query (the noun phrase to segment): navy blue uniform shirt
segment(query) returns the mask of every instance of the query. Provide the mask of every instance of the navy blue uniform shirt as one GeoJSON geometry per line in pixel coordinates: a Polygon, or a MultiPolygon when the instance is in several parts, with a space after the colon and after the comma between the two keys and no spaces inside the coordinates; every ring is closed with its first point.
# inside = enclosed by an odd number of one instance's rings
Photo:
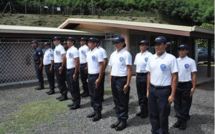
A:
{"type": "Polygon", "coordinates": [[[33,54],[33,58],[35,63],[39,64],[41,62],[43,61],[40,61],[40,57],[41,59],[43,55],[43,52],[41,48],[36,48],[33,54]]]}

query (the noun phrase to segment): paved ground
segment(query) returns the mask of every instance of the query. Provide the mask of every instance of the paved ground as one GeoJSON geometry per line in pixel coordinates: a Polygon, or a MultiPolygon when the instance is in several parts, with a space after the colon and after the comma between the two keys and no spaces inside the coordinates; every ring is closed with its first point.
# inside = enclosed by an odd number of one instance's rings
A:
{"type": "MultiPolygon", "coordinates": [[[[87,113],[91,112],[91,110],[88,98],[82,100],[82,108],[78,110],[74,111],[67,110],[59,114],[55,115],[54,119],[52,123],[43,123],[39,125],[36,125],[27,132],[38,134],[93,134],[98,133],[109,134],[113,134],[117,133],[122,134],[150,134],[151,127],[148,119],[140,119],[134,116],[139,109],[137,101],[136,89],[134,85],[134,81],[133,79],[132,84],[130,99],[130,105],[128,125],[127,129],[121,132],[117,132],[109,127],[112,122],[115,121],[115,114],[113,110],[113,104],[112,97],[109,92],[105,96],[105,101],[103,104],[103,119],[96,123],[92,123],[91,120],[86,118],[87,113]]],[[[170,133],[175,134],[212,134],[214,131],[214,87],[213,83],[209,83],[198,87],[198,88],[194,97],[191,112],[192,116],[190,121],[188,125],[188,129],[185,131],[180,131],[171,127],[175,121],[173,107],[169,121],[170,129],[170,133]]],[[[7,120],[10,115],[18,110],[19,110],[20,106],[29,103],[52,98],[56,98],[59,94],[51,96],[45,95],[47,90],[37,91],[34,90],[34,87],[24,87],[26,88],[0,90],[0,124],[7,120]]],[[[68,101],[62,103],[62,105],[66,105],[70,103],[69,99],[68,101]]],[[[108,82],[106,82],[106,88],[109,89],[108,82]]]]}

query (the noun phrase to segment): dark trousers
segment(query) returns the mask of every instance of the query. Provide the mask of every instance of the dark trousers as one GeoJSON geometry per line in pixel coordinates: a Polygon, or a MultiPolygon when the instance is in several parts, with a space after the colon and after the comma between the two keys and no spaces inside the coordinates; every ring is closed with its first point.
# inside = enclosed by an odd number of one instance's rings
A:
{"type": "Polygon", "coordinates": [[[79,107],[80,103],[80,93],[79,82],[79,78],[78,76],[76,80],[73,79],[73,75],[75,71],[75,69],[67,69],[67,80],[68,90],[70,91],[72,98],[73,103],[74,105],[78,105],[79,107]]]}
{"type": "Polygon", "coordinates": [[[170,106],[168,100],[168,98],[171,93],[171,88],[170,86],[162,87],[156,87],[152,85],[151,84],[150,89],[148,101],[149,114],[151,126],[152,126],[152,134],[168,134],[168,117],[170,113],[170,106]]]}
{"type": "Polygon", "coordinates": [[[176,117],[180,120],[182,121],[186,121],[190,119],[190,117],[189,112],[191,107],[192,101],[192,96],[190,96],[190,92],[192,87],[192,83],[190,82],[182,82],[184,83],[179,82],[178,84],[176,93],[174,103],[174,108],[176,113],[176,117]]]}
{"type": "Polygon", "coordinates": [[[87,67],[87,64],[80,64],[80,73],[82,84],[83,91],[86,93],[89,93],[88,86],[88,82],[87,81],[88,75],[86,67],[87,67]]]}
{"type": "Polygon", "coordinates": [[[60,65],[61,67],[61,63],[55,63],[54,66],[55,74],[57,79],[58,87],[60,91],[60,92],[62,95],[62,96],[66,97],[67,95],[67,89],[68,91],[66,84],[66,72],[65,74],[66,70],[65,67],[60,75],[59,70],[60,65]]]}
{"type": "Polygon", "coordinates": [[[51,71],[50,68],[51,65],[45,65],[45,70],[47,77],[49,85],[50,90],[54,91],[55,85],[54,71],[54,69],[53,67],[51,71]]]}
{"type": "Polygon", "coordinates": [[[101,83],[102,96],[102,101],[104,98],[104,94],[105,86],[104,88],[105,78],[105,74],[104,72],[103,77],[101,83]]]}
{"type": "Polygon", "coordinates": [[[43,73],[43,69],[40,69],[39,66],[41,64],[36,64],[35,62],[35,68],[36,74],[39,84],[40,88],[44,88],[44,82],[43,73]]]}
{"type": "Polygon", "coordinates": [[[136,84],[138,99],[139,104],[141,112],[141,113],[148,114],[148,100],[146,95],[147,93],[147,73],[137,73],[136,76],[136,84]]]}
{"type": "Polygon", "coordinates": [[[123,89],[125,84],[126,84],[127,80],[127,77],[118,77],[112,76],[111,80],[111,84],[113,99],[116,109],[115,109],[118,120],[122,121],[126,121],[128,118],[128,106],[129,102],[130,86],[127,93],[124,93],[123,89]]]}
{"type": "Polygon", "coordinates": [[[88,77],[88,85],[89,93],[91,101],[91,105],[93,108],[95,112],[100,113],[101,113],[102,107],[102,97],[101,82],[100,85],[96,88],[95,82],[99,76],[99,74],[92,74],[94,75],[89,74],[88,77]]]}

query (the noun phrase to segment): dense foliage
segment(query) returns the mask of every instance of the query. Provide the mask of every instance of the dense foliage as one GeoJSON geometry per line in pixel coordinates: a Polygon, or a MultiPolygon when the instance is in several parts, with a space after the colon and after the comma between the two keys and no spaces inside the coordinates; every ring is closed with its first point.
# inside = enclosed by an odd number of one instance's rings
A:
{"type": "MultiPolygon", "coordinates": [[[[213,0],[11,0],[11,2],[14,6],[15,12],[20,13],[41,13],[41,7],[47,6],[50,11],[49,13],[53,13],[56,7],[61,7],[61,11],[67,14],[87,14],[85,15],[94,14],[104,15],[111,14],[122,13],[135,11],[146,12],[150,12],[159,13],[160,15],[167,16],[171,19],[180,19],[186,22],[191,25],[195,24],[200,25],[203,23],[207,23],[214,24],[214,7],[213,0]]],[[[9,0],[0,0],[2,1],[0,10],[1,8],[2,10],[8,1],[9,0]]]]}

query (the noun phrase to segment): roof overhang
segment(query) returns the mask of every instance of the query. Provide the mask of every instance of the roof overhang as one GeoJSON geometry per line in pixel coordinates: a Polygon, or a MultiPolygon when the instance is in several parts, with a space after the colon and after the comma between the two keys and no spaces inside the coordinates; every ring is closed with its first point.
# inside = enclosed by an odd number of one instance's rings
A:
{"type": "Polygon", "coordinates": [[[183,36],[189,36],[201,38],[213,38],[214,36],[214,31],[212,30],[205,29],[195,26],[190,26],[172,25],[168,24],[148,23],[141,22],[125,21],[114,20],[94,19],[87,19],[73,18],[69,18],[58,27],[58,28],[63,29],[78,29],[79,26],[86,27],[97,26],[102,27],[117,28],[124,29],[141,31],[166,34],[172,35],[183,36]]]}
{"type": "Polygon", "coordinates": [[[41,27],[25,26],[9,25],[0,25],[0,34],[30,34],[41,35],[39,34],[46,35],[83,35],[81,36],[86,35],[102,36],[105,34],[101,33],[92,33],[90,32],[77,30],[63,29],[51,27],[41,27]]]}

